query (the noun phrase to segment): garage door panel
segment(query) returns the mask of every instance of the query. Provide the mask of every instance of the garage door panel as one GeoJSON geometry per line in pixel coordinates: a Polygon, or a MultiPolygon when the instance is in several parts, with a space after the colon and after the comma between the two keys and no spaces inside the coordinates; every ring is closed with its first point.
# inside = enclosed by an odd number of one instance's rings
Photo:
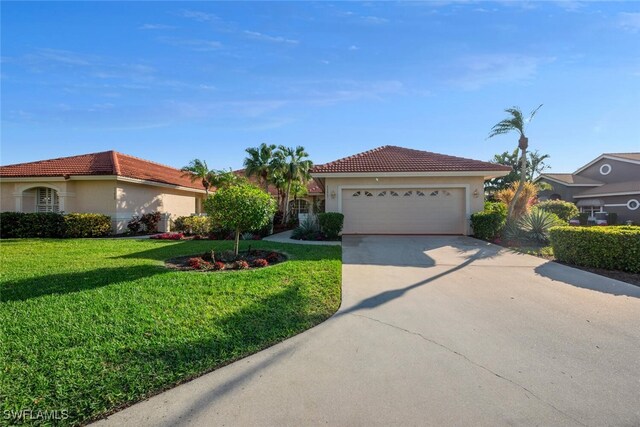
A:
{"type": "Polygon", "coordinates": [[[464,190],[459,188],[426,189],[405,189],[401,188],[387,189],[364,189],[343,190],[342,197],[342,209],[345,216],[344,232],[356,234],[462,234],[464,229],[464,190]]]}

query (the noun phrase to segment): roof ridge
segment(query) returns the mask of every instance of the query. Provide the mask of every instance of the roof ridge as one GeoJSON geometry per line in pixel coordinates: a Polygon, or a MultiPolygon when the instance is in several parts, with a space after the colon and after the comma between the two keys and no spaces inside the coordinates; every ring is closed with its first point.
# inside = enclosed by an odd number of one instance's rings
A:
{"type": "Polygon", "coordinates": [[[116,175],[121,175],[120,167],[116,151],[115,150],[111,150],[110,152],[113,164],[113,168],[115,176],[116,175]]]}

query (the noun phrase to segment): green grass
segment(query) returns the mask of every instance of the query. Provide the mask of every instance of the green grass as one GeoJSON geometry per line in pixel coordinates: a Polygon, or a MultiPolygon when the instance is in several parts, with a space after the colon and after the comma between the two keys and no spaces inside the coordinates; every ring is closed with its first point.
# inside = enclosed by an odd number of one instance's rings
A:
{"type": "Polygon", "coordinates": [[[164,268],[163,260],[173,257],[231,248],[231,242],[194,241],[182,242],[119,239],[31,240],[4,240],[0,242],[0,425],[7,422],[4,410],[67,410],[70,417],[61,424],[79,424],[255,352],[322,322],[336,311],[340,305],[341,249],[334,246],[281,245],[267,242],[250,242],[253,248],[271,248],[289,254],[289,261],[260,270],[211,273],[171,271],[164,268]]]}
{"type": "Polygon", "coordinates": [[[549,246],[543,246],[537,245],[539,246],[519,246],[509,247],[513,250],[522,253],[536,256],[548,259],[554,259],[553,247],[549,246]]]}

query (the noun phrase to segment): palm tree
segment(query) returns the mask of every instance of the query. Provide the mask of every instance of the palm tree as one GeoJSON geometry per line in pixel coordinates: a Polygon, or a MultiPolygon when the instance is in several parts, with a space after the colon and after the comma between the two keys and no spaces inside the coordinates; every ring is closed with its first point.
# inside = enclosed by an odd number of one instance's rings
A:
{"type": "Polygon", "coordinates": [[[247,177],[255,176],[259,177],[263,184],[267,193],[268,193],[269,179],[273,171],[273,154],[276,149],[276,145],[269,145],[262,143],[259,147],[251,148],[247,148],[245,151],[249,154],[244,160],[245,173],[247,177]]]}
{"type": "Polygon", "coordinates": [[[247,180],[243,177],[238,175],[230,168],[229,170],[212,170],[209,174],[208,179],[212,187],[221,188],[229,187],[240,184],[247,180]]]}
{"type": "Polygon", "coordinates": [[[274,165],[278,167],[282,172],[287,184],[285,194],[284,213],[282,222],[285,223],[289,215],[289,202],[293,180],[298,180],[306,184],[310,178],[309,172],[313,165],[312,161],[308,159],[308,154],[302,146],[298,146],[295,148],[286,147],[281,145],[275,155],[274,165]]]}
{"type": "Polygon", "coordinates": [[[512,107],[505,110],[510,116],[493,126],[487,138],[508,133],[516,130],[520,134],[518,148],[522,153],[520,159],[520,183],[512,200],[508,208],[508,218],[512,217],[514,207],[527,179],[527,159],[528,139],[525,134],[525,123],[529,123],[543,104],[541,104],[529,114],[529,118],[525,120],[522,111],[517,107],[512,107]]]}
{"type": "Polygon", "coordinates": [[[212,184],[211,179],[211,175],[212,171],[209,170],[206,161],[198,159],[193,159],[189,164],[189,165],[182,168],[183,176],[186,176],[190,178],[192,182],[195,182],[200,179],[205,190],[207,197],[212,184]]]}

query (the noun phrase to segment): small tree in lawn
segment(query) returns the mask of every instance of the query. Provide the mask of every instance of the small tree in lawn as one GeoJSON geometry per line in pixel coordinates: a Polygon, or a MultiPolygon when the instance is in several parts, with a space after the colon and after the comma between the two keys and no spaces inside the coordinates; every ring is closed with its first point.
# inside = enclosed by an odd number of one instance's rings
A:
{"type": "Polygon", "coordinates": [[[275,202],[271,196],[262,190],[250,184],[241,184],[222,188],[205,200],[205,210],[215,223],[219,224],[223,227],[235,231],[234,254],[238,256],[240,236],[242,232],[260,228],[268,224],[275,212],[275,202]]]}

